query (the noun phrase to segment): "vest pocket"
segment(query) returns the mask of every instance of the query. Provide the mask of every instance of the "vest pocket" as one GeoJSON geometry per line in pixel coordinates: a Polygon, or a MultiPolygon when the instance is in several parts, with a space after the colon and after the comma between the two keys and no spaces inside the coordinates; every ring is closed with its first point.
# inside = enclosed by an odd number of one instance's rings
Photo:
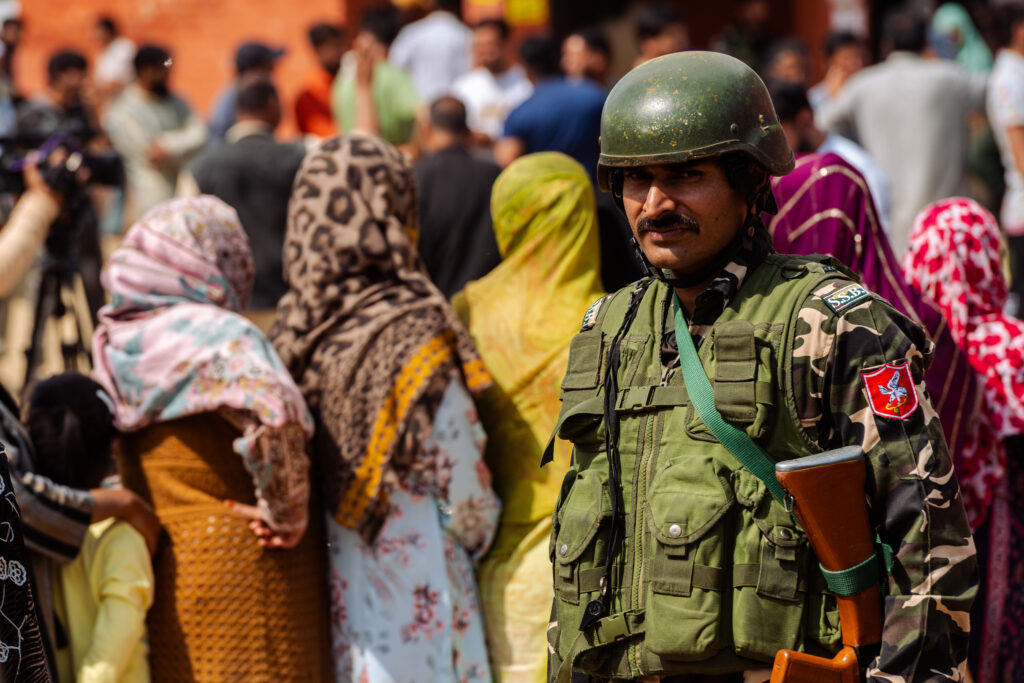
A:
{"type": "MultiPolygon", "coordinates": [[[[805,642],[815,643],[828,652],[837,652],[841,646],[841,632],[837,605],[835,597],[822,586],[810,591],[808,595],[805,626],[806,634],[805,642]]],[[[824,582],[823,577],[820,582],[824,582]]]]}
{"type": "Polygon", "coordinates": [[[553,566],[555,601],[555,611],[559,627],[559,652],[566,652],[576,637],[586,603],[598,594],[606,553],[606,531],[611,512],[605,472],[593,469],[587,469],[574,474],[574,479],[555,517],[555,526],[550,552],[553,566]]]}
{"type": "Polygon", "coordinates": [[[592,389],[598,387],[602,362],[603,346],[603,334],[600,330],[596,329],[577,334],[571,341],[570,346],[569,364],[561,385],[562,390],[592,389]]]}
{"type": "MultiPolygon", "coordinates": [[[[742,429],[754,440],[764,443],[770,438],[774,414],[775,385],[774,369],[777,364],[776,355],[781,343],[781,326],[762,323],[754,325],[744,320],[734,320],[715,325],[706,344],[710,346],[710,358],[705,360],[705,366],[713,385],[715,406],[725,420],[742,429]],[[713,363],[713,369],[707,368],[708,359],[713,363]]],[[[686,433],[697,441],[717,442],[692,405],[687,408],[686,433]]]]}
{"type": "Polygon", "coordinates": [[[671,465],[657,474],[649,489],[645,511],[650,532],[650,564],[646,606],[646,646],[653,653],[667,660],[699,660],[712,656],[719,648],[723,589],[726,584],[726,563],[721,522],[735,501],[727,490],[694,485],[693,463],[671,465]]]}
{"type": "MultiPolygon", "coordinates": [[[[741,500],[741,510],[733,556],[733,571],[732,638],[736,652],[745,657],[770,661],[779,649],[799,649],[805,634],[803,626],[807,596],[807,584],[810,553],[805,535],[791,516],[780,507],[762,487],[757,487],[758,493],[752,500],[741,500]]],[[[744,480],[754,476],[742,470],[736,473],[738,488],[744,488],[744,480]]]]}

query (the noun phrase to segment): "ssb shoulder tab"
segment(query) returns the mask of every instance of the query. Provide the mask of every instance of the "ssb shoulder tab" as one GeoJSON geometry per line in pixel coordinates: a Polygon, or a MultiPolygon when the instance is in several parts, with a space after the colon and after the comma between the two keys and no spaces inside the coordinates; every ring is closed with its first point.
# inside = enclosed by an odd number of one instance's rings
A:
{"type": "Polygon", "coordinates": [[[862,285],[855,283],[850,283],[826,295],[821,296],[823,301],[834,313],[839,314],[863,301],[871,298],[872,294],[862,285]]]}
{"type": "Polygon", "coordinates": [[[601,307],[608,297],[610,295],[606,295],[596,301],[589,307],[584,316],[580,330],[582,332],[592,329],[596,323],[601,307]]]}

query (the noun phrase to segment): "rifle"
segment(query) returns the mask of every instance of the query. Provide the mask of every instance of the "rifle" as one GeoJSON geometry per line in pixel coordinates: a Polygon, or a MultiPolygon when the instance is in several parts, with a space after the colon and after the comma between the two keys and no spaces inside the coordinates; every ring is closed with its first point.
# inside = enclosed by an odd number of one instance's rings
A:
{"type": "MultiPolygon", "coordinates": [[[[860,447],[847,447],[776,464],[776,474],[826,574],[857,568],[877,572],[877,562],[864,494],[866,467],[860,447]]],[[[862,680],[858,651],[864,656],[882,641],[882,603],[878,581],[854,593],[858,586],[837,592],[830,580],[838,605],[843,647],[832,659],[781,649],[774,660],[770,683],[857,683],[862,680]]]]}

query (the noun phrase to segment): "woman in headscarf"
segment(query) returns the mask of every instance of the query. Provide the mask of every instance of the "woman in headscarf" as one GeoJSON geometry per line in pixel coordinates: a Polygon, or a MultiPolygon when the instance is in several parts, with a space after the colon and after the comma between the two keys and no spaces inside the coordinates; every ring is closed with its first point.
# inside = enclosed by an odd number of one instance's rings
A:
{"type": "Polygon", "coordinates": [[[125,486],[149,498],[168,536],[155,556],[156,600],[149,613],[151,671],[155,679],[314,681],[329,677],[325,572],[321,524],[308,525],[309,461],[304,448],[313,431],[313,422],[297,387],[263,333],[241,316],[251,291],[254,268],[248,241],[234,210],[216,197],[203,196],[159,204],[134,225],[106,264],[102,278],[112,302],[102,309],[94,341],[95,377],[113,399],[116,422],[122,433],[120,469],[125,486]]]}
{"type": "MultiPolygon", "coordinates": [[[[986,75],[993,69],[994,61],[992,52],[974,23],[969,12],[961,3],[947,2],[938,7],[933,14],[929,30],[929,41],[936,54],[941,58],[953,61],[967,71],[986,75]]],[[[970,131],[968,154],[968,165],[971,193],[996,211],[1006,188],[1003,165],[998,145],[984,112],[970,112],[966,122],[970,131]]]]}
{"type": "Polygon", "coordinates": [[[313,410],[317,426],[314,451],[326,500],[330,550],[331,626],[337,681],[490,681],[490,676],[472,564],[488,550],[500,511],[482,455],[485,439],[471,395],[489,387],[490,379],[469,336],[438,289],[432,284],[416,252],[417,204],[413,170],[396,148],[366,134],[325,140],[307,155],[297,175],[289,208],[285,250],[285,279],[290,288],[281,301],[271,338],[313,410]]]}
{"type": "Polygon", "coordinates": [[[931,27],[931,42],[941,58],[954,60],[967,70],[985,74],[993,68],[993,58],[991,51],[975,26],[968,12],[961,4],[949,2],[939,7],[932,16],[931,27]]]}
{"type": "Polygon", "coordinates": [[[776,249],[783,253],[808,254],[830,254],[856,273],[867,287],[924,328],[935,347],[932,362],[924,376],[932,404],[938,412],[955,467],[972,528],[981,523],[992,496],[993,485],[988,468],[977,466],[985,458],[968,452],[968,446],[976,447],[975,431],[981,393],[980,384],[964,353],[952,340],[943,312],[925,295],[908,285],[879,220],[875,204],[863,176],[836,154],[809,154],[798,157],[795,171],[773,180],[773,191],[780,209],[775,216],[764,215],[776,249]]]}
{"type": "Polygon", "coordinates": [[[481,416],[489,437],[486,454],[504,510],[496,543],[478,571],[492,664],[496,680],[540,682],[546,677],[546,631],[553,594],[548,546],[552,513],[562,479],[570,463],[571,445],[560,440],[555,444],[556,462],[541,469],[541,456],[559,414],[559,386],[566,369],[569,346],[588,307],[602,296],[599,256],[600,248],[592,185],[584,168],[565,154],[549,152],[523,156],[505,169],[493,186],[491,205],[496,238],[503,261],[492,273],[470,284],[453,300],[496,383],[480,401],[481,416]]]}
{"type": "Polygon", "coordinates": [[[954,197],[929,205],[917,216],[910,237],[910,247],[903,264],[908,281],[938,303],[947,318],[953,341],[966,352],[971,364],[984,380],[983,429],[979,438],[995,446],[996,460],[984,463],[997,487],[987,525],[974,533],[983,575],[974,616],[983,622],[979,637],[971,639],[979,649],[975,673],[977,682],[1017,680],[1024,667],[1024,654],[1020,646],[1020,634],[1024,626],[1024,581],[1020,578],[1024,560],[1024,463],[1019,459],[1024,452],[1024,321],[1002,314],[1009,294],[1000,259],[1004,252],[999,227],[993,216],[973,200],[954,197]]]}

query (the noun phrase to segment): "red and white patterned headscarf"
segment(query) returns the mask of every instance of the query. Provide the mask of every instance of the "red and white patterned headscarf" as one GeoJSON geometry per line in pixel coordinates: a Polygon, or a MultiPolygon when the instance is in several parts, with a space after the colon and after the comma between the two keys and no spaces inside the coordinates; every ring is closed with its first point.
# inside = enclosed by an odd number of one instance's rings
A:
{"type": "Polygon", "coordinates": [[[937,202],[925,208],[915,220],[903,266],[908,281],[933,299],[946,315],[954,340],[967,351],[972,366],[985,380],[985,400],[983,412],[988,419],[988,434],[982,425],[966,464],[969,472],[960,476],[962,486],[967,489],[964,480],[972,477],[985,481],[988,491],[1002,475],[1004,458],[1000,442],[1007,437],[1024,432],[1024,321],[1002,313],[1008,297],[1008,287],[1002,270],[1000,229],[993,215],[971,199],[953,198],[937,202]]]}

